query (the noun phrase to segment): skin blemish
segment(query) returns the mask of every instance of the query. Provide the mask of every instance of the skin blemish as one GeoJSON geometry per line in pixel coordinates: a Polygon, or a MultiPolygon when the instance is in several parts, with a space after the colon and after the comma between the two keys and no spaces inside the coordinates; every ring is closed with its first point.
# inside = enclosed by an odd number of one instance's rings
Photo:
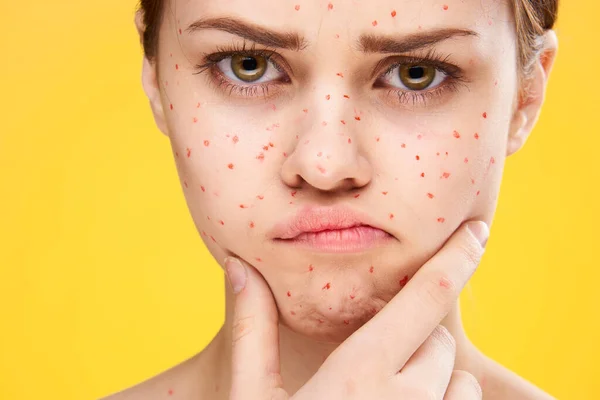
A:
{"type": "Polygon", "coordinates": [[[380,138],[378,137],[376,137],[376,142],[379,142],[380,140],[380,138]]]}
{"type": "Polygon", "coordinates": [[[257,195],[257,197],[259,200],[263,200],[264,198],[264,196],[262,195],[257,195]]]}
{"type": "Polygon", "coordinates": [[[484,119],[487,118],[487,112],[483,112],[482,116],[484,119]]]}
{"type": "Polygon", "coordinates": [[[173,389],[169,389],[168,391],[168,395],[171,396],[172,396],[174,392],[173,389]]]}
{"type": "Polygon", "coordinates": [[[417,134],[417,139],[420,140],[422,139],[422,135],[420,133],[418,136],[417,134]]]}
{"type": "Polygon", "coordinates": [[[318,152],[317,155],[319,157],[323,156],[322,155],[322,152],[318,152]]]}
{"type": "Polygon", "coordinates": [[[290,311],[291,315],[295,315],[297,314],[293,311],[290,311]]]}
{"type": "Polygon", "coordinates": [[[401,146],[401,148],[406,148],[406,144],[404,143],[402,143],[401,146]]]}
{"type": "Polygon", "coordinates": [[[350,99],[349,95],[345,94],[342,96],[347,99],[350,99]]]}
{"type": "Polygon", "coordinates": [[[188,188],[188,184],[187,181],[184,180],[184,185],[187,189],[188,188]]]}
{"type": "Polygon", "coordinates": [[[328,9],[330,12],[333,8],[333,4],[330,2],[328,5],[328,9]]]}
{"type": "Polygon", "coordinates": [[[297,191],[293,191],[290,193],[292,197],[296,197],[295,196],[297,193],[297,191]]]}
{"type": "Polygon", "coordinates": [[[232,142],[235,144],[239,142],[239,139],[237,135],[236,135],[232,138],[232,142]]]}
{"type": "Polygon", "coordinates": [[[187,158],[190,158],[191,154],[191,149],[189,148],[186,149],[187,153],[187,158]]]}
{"type": "Polygon", "coordinates": [[[176,157],[179,158],[179,153],[177,152],[175,152],[176,157]]]}
{"type": "Polygon", "coordinates": [[[452,285],[450,281],[446,278],[441,278],[439,282],[439,285],[442,287],[446,288],[450,288],[452,285]]]}
{"type": "Polygon", "coordinates": [[[175,69],[178,70],[179,68],[178,64],[175,64],[175,69]]]}
{"type": "Polygon", "coordinates": [[[322,123],[323,126],[326,126],[327,124],[326,120],[325,122],[324,120],[322,123]]]}
{"type": "Polygon", "coordinates": [[[170,110],[173,110],[174,108],[173,104],[170,104],[170,110]]]}
{"type": "Polygon", "coordinates": [[[374,271],[374,266],[370,266],[369,271],[371,273],[375,272],[374,271]]]}
{"type": "Polygon", "coordinates": [[[326,169],[319,165],[317,165],[317,169],[323,174],[327,173],[326,172],[326,169]]]}
{"type": "Polygon", "coordinates": [[[255,223],[252,221],[250,221],[249,226],[250,228],[254,228],[255,227],[255,223]]]}
{"type": "Polygon", "coordinates": [[[284,152],[282,153],[284,157],[287,157],[287,154],[288,153],[284,152]]]}
{"type": "Polygon", "coordinates": [[[304,114],[305,113],[308,113],[308,109],[303,109],[304,114]]]}
{"type": "Polygon", "coordinates": [[[433,197],[435,196],[431,193],[427,193],[427,196],[431,199],[435,198],[433,197]]]}
{"type": "Polygon", "coordinates": [[[312,272],[314,269],[313,265],[311,263],[308,268],[309,272],[312,272]]]}
{"type": "Polygon", "coordinates": [[[396,11],[394,10],[391,12],[391,16],[394,17],[397,15],[396,11]]]}
{"type": "Polygon", "coordinates": [[[349,297],[351,297],[349,298],[353,300],[355,297],[356,296],[351,294],[349,297]]]}
{"type": "Polygon", "coordinates": [[[480,191],[479,189],[476,193],[476,196],[479,196],[480,195],[480,191]]]}
{"type": "Polygon", "coordinates": [[[201,103],[199,102],[198,101],[196,108],[200,108],[201,107],[201,103]]]}
{"type": "Polygon", "coordinates": [[[332,310],[332,307],[327,308],[330,310],[332,310]]]}
{"type": "Polygon", "coordinates": [[[445,218],[441,217],[437,219],[437,222],[442,223],[446,222],[445,221],[445,218]]]}
{"type": "Polygon", "coordinates": [[[182,32],[182,30],[180,27],[179,29],[179,33],[181,36],[182,32]]]}
{"type": "Polygon", "coordinates": [[[330,100],[330,97],[332,97],[328,94],[325,96],[326,100],[330,100]]]}
{"type": "Polygon", "coordinates": [[[287,296],[290,297],[291,297],[291,292],[289,291],[287,291],[287,296]]]}
{"type": "Polygon", "coordinates": [[[394,214],[392,213],[390,214],[389,215],[389,219],[393,219],[394,218],[394,214]]]}
{"type": "Polygon", "coordinates": [[[198,118],[197,117],[193,117],[193,123],[197,123],[198,122],[198,118]]]}
{"type": "Polygon", "coordinates": [[[405,286],[408,281],[408,275],[405,275],[399,282],[400,286],[405,286]]]}
{"type": "Polygon", "coordinates": [[[348,142],[347,140],[348,144],[351,144],[352,143],[351,138],[348,138],[348,142]]]}
{"type": "Polygon", "coordinates": [[[373,27],[377,26],[378,23],[377,20],[375,20],[372,22],[372,26],[375,26],[373,27]]]}
{"type": "Polygon", "coordinates": [[[358,194],[354,195],[354,198],[358,198],[360,195],[361,194],[358,194]]]}
{"type": "Polygon", "coordinates": [[[258,262],[262,262],[263,261],[260,257],[256,257],[255,260],[258,262]]]}
{"type": "Polygon", "coordinates": [[[349,320],[344,320],[344,322],[343,320],[344,324],[348,325],[350,323],[349,320]]]}
{"type": "Polygon", "coordinates": [[[224,224],[225,224],[223,220],[219,220],[219,223],[224,226],[224,224]]]}
{"type": "Polygon", "coordinates": [[[360,121],[361,120],[360,116],[356,115],[355,118],[355,120],[360,121]]]}
{"type": "Polygon", "coordinates": [[[340,122],[345,125],[347,123],[343,120],[340,121],[340,122]]]}
{"type": "Polygon", "coordinates": [[[265,157],[263,152],[259,153],[256,157],[256,159],[258,159],[260,161],[264,161],[264,159],[265,157]]]}
{"type": "Polygon", "coordinates": [[[208,147],[210,145],[210,141],[208,140],[204,140],[203,144],[204,144],[205,147],[208,147]]]}
{"type": "Polygon", "coordinates": [[[474,137],[477,141],[479,138],[479,137],[478,133],[476,133],[475,132],[474,137]]]}
{"type": "Polygon", "coordinates": [[[206,190],[204,186],[200,186],[202,191],[205,192],[206,190]]]}
{"type": "Polygon", "coordinates": [[[492,157],[490,159],[490,164],[495,164],[495,159],[496,158],[492,157]]]}
{"type": "Polygon", "coordinates": [[[228,167],[229,169],[233,170],[234,168],[234,164],[230,163],[229,162],[228,167]]]}
{"type": "Polygon", "coordinates": [[[381,192],[383,195],[387,195],[389,193],[387,191],[383,191],[381,192]]]}
{"type": "Polygon", "coordinates": [[[419,175],[423,178],[425,177],[425,173],[423,172],[419,175]]]}
{"type": "Polygon", "coordinates": [[[449,178],[451,174],[447,172],[444,172],[440,178],[441,179],[447,179],[449,178]]]}
{"type": "Polygon", "coordinates": [[[323,290],[325,289],[329,290],[331,286],[330,283],[331,282],[327,282],[322,289],[323,290]]]}
{"type": "Polygon", "coordinates": [[[343,73],[339,72],[336,74],[336,75],[342,78],[344,77],[343,73]]]}
{"type": "Polygon", "coordinates": [[[420,156],[418,155],[416,155],[416,159],[417,161],[420,160],[420,156]]]}
{"type": "Polygon", "coordinates": [[[296,11],[299,11],[300,9],[300,5],[295,5],[295,7],[294,7],[296,11]]]}
{"type": "Polygon", "coordinates": [[[448,10],[449,6],[448,8],[448,5],[443,5],[443,7],[442,7],[444,11],[448,10]]]}
{"type": "Polygon", "coordinates": [[[464,163],[468,163],[469,159],[468,161],[468,157],[467,159],[465,156],[464,163]]]}
{"type": "Polygon", "coordinates": [[[249,207],[243,204],[241,204],[238,206],[242,209],[245,209],[249,207]]]}
{"type": "Polygon", "coordinates": [[[460,136],[459,131],[458,133],[455,129],[453,132],[453,136],[458,139],[460,138],[460,136]]]}
{"type": "Polygon", "coordinates": [[[210,236],[211,240],[215,243],[217,243],[216,239],[211,235],[210,236]]]}

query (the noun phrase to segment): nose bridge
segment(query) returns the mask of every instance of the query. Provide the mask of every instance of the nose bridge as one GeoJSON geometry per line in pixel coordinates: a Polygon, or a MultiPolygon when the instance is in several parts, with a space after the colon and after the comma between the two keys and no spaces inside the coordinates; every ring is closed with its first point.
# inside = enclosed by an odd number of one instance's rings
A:
{"type": "Polygon", "coordinates": [[[297,127],[298,139],[295,149],[285,162],[282,169],[282,177],[289,185],[298,186],[303,181],[316,188],[327,191],[348,189],[366,185],[371,179],[371,167],[359,148],[360,141],[355,138],[357,131],[350,96],[346,94],[349,90],[343,82],[336,82],[333,78],[344,79],[331,72],[331,79],[322,79],[305,94],[309,105],[306,111],[306,119],[297,127]]]}

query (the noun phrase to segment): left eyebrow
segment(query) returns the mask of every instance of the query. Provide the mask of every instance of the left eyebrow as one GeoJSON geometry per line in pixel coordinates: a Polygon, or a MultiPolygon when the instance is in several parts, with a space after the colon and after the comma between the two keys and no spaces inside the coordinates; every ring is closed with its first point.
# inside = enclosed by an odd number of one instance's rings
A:
{"type": "Polygon", "coordinates": [[[470,36],[479,37],[478,33],[468,29],[450,28],[440,28],[431,31],[408,34],[400,37],[388,36],[379,36],[371,34],[362,35],[358,40],[358,46],[360,50],[365,53],[404,53],[424,48],[430,47],[442,41],[459,36],[470,36]]]}

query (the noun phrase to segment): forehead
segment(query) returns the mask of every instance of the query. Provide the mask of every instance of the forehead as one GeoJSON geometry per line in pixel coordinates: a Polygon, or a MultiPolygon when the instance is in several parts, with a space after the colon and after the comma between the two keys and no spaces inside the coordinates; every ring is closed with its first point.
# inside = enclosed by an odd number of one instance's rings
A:
{"type": "Polygon", "coordinates": [[[337,31],[342,37],[351,38],[363,33],[398,34],[407,33],[434,28],[461,28],[475,30],[483,39],[496,37],[503,30],[512,29],[514,18],[512,14],[511,0],[312,0],[167,0],[166,19],[173,25],[185,28],[199,18],[234,17],[275,30],[287,32],[292,31],[300,33],[310,43],[318,41],[321,32],[337,31]]]}

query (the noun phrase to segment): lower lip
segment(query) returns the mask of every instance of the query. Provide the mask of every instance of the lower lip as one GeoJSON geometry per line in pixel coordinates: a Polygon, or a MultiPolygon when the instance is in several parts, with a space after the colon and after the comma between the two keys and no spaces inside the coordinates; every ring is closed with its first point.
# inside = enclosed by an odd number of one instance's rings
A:
{"type": "Polygon", "coordinates": [[[386,232],[379,229],[368,226],[356,226],[356,227],[334,230],[329,230],[317,232],[305,232],[291,239],[276,239],[280,242],[285,242],[300,247],[304,247],[325,252],[340,253],[350,253],[363,251],[392,239],[392,236],[386,232]]]}

